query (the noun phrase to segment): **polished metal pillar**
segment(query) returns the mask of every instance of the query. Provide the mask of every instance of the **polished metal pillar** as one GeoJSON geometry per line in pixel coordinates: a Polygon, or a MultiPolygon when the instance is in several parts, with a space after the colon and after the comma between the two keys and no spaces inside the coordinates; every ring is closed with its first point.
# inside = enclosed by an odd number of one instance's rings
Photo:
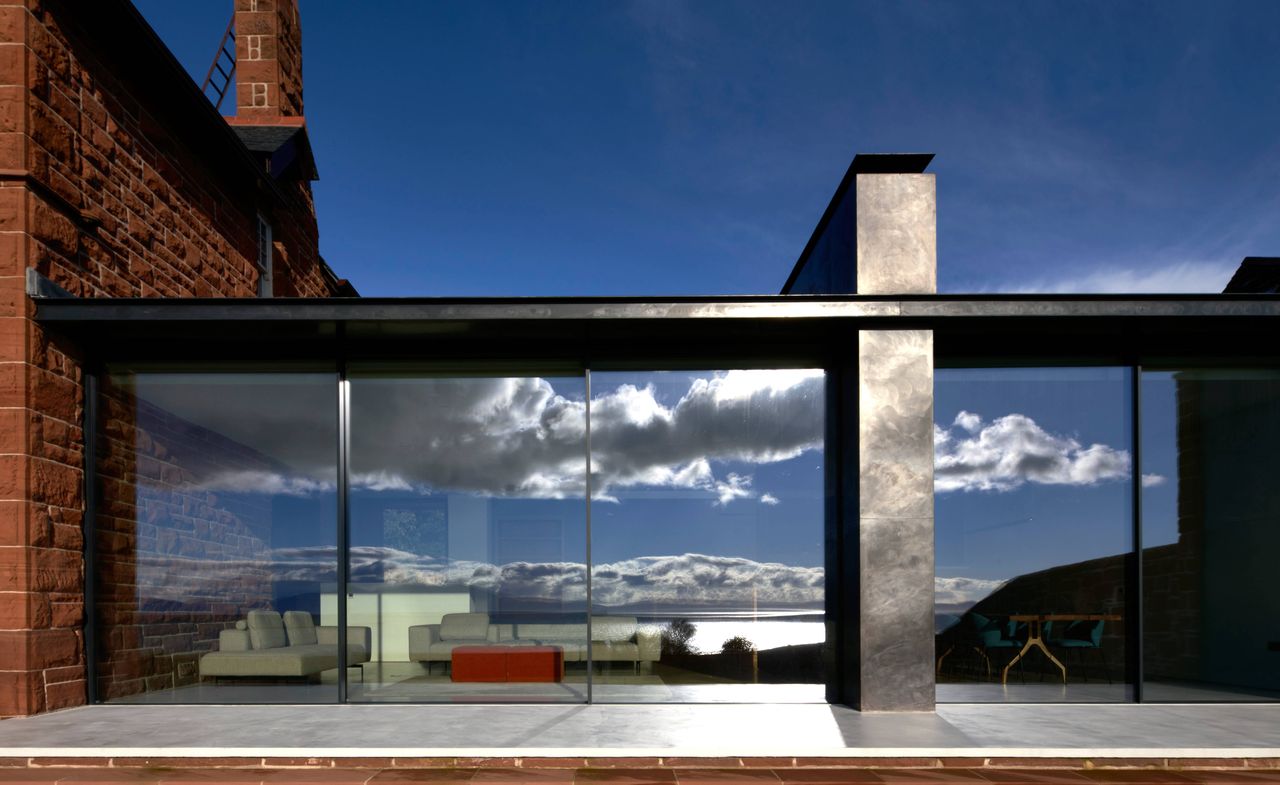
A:
{"type": "MultiPolygon", "coordinates": [[[[931,330],[860,330],[857,349],[857,535],[858,641],[845,665],[856,669],[856,693],[854,704],[863,711],[932,711],[935,706],[934,658],[933,335],[931,330]]],[[[887,172],[856,173],[856,289],[858,294],[936,294],[936,192],[934,176],[920,172],[887,172]]],[[[850,503],[844,526],[854,524],[850,503]]]]}
{"type": "Polygon", "coordinates": [[[929,330],[862,330],[858,339],[858,496],[859,682],[858,708],[867,711],[928,711],[934,709],[934,625],[933,382],[933,335],[929,330]]]}

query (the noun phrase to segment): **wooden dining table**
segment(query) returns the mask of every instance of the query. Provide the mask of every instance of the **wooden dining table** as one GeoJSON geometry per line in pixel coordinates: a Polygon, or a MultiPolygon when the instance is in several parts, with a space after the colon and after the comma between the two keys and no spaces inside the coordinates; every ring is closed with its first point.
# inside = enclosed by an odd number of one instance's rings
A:
{"type": "Polygon", "coordinates": [[[1061,671],[1063,683],[1067,684],[1067,670],[1064,664],[1055,657],[1043,640],[1043,626],[1045,622],[1108,621],[1120,621],[1122,617],[1118,614],[1050,613],[1052,614],[1010,614],[1007,619],[1014,622],[1024,622],[1028,624],[1028,636],[1026,642],[1019,652],[1004,668],[1002,674],[1002,685],[1007,685],[1009,671],[1033,647],[1039,648],[1061,671]]]}

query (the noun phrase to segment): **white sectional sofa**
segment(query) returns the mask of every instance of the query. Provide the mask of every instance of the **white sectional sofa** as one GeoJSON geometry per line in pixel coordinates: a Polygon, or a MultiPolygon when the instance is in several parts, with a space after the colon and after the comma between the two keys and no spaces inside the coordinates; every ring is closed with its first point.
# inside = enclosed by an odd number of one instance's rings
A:
{"type": "MultiPolygon", "coordinates": [[[[203,655],[199,662],[200,677],[206,677],[307,677],[338,667],[338,628],[334,626],[315,626],[310,614],[300,611],[288,611],[282,616],[276,611],[255,610],[248,612],[246,619],[238,622],[235,629],[221,630],[218,650],[203,655]]],[[[347,664],[353,666],[370,661],[371,633],[370,627],[348,627],[347,664]]]]}
{"type": "MultiPolygon", "coordinates": [[[[583,623],[556,624],[546,623],[491,624],[486,613],[453,613],[444,615],[440,624],[415,625],[409,628],[409,655],[411,660],[427,663],[450,662],[453,649],[458,646],[495,645],[554,645],[563,649],[565,662],[587,662],[587,625],[583,623]]],[[[637,671],[645,670],[661,657],[661,632],[640,627],[635,616],[595,616],[592,620],[591,660],[595,662],[631,662],[637,671]]]]}

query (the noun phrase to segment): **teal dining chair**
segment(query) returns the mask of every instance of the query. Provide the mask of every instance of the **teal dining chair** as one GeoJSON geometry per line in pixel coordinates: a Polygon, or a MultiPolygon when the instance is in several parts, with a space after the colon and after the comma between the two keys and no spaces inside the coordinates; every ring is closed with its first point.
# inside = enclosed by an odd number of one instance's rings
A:
{"type": "Polygon", "coordinates": [[[1097,660],[1109,684],[1113,682],[1102,646],[1102,639],[1105,620],[1074,620],[1065,622],[1045,622],[1044,638],[1047,644],[1052,648],[1075,652],[1086,681],[1089,677],[1085,653],[1090,650],[1097,652],[1097,660]]]}
{"type": "MultiPolygon", "coordinates": [[[[1020,622],[1013,622],[1004,617],[986,615],[970,611],[968,617],[978,642],[979,651],[986,665],[988,679],[992,678],[991,659],[993,651],[1008,651],[1011,659],[1025,644],[1027,635],[1027,624],[1020,622]]],[[[1019,665],[1018,672],[1022,678],[1022,669],[1019,665]]]]}

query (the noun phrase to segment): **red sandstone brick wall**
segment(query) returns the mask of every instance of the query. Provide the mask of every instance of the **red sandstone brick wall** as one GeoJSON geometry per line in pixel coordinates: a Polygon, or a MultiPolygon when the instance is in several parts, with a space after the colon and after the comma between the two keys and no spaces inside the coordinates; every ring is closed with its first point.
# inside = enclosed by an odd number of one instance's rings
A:
{"type": "MultiPolygon", "coordinates": [[[[94,54],[112,32],[78,30],[74,16],[81,4],[72,0],[0,0],[0,716],[20,715],[82,704],[86,698],[82,552],[83,392],[81,368],[75,348],[46,338],[33,320],[34,306],[24,293],[24,272],[31,267],[79,297],[167,297],[254,296],[257,285],[255,223],[257,210],[267,210],[276,229],[277,294],[322,296],[332,293],[320,266],[309,182],[282,182],[284,203],[250,204],[241,194],[255,192],[254,175],[210,166],[195,143],[171,129],[166,106],[146,105],[94,54]]],[[[172,67],[158,58],[156,68],[172,67]]]]}
{"type": "Polygon", "coordinates": [[[279,183],[290,203],[284,220],[277,219],[273,226],[273,295],[279,297],[316,297],[334,294],[319,262],[318,231],[314,210],[314,202],[310,183],[302,179],[279,183]]]}
{"type": "Polygon", "coordinates": [[[297,0],[235,0],[237,70],[236,74],[237,116],[244,117],[302,116],[303,112],[302,54],[297,0]]]}

